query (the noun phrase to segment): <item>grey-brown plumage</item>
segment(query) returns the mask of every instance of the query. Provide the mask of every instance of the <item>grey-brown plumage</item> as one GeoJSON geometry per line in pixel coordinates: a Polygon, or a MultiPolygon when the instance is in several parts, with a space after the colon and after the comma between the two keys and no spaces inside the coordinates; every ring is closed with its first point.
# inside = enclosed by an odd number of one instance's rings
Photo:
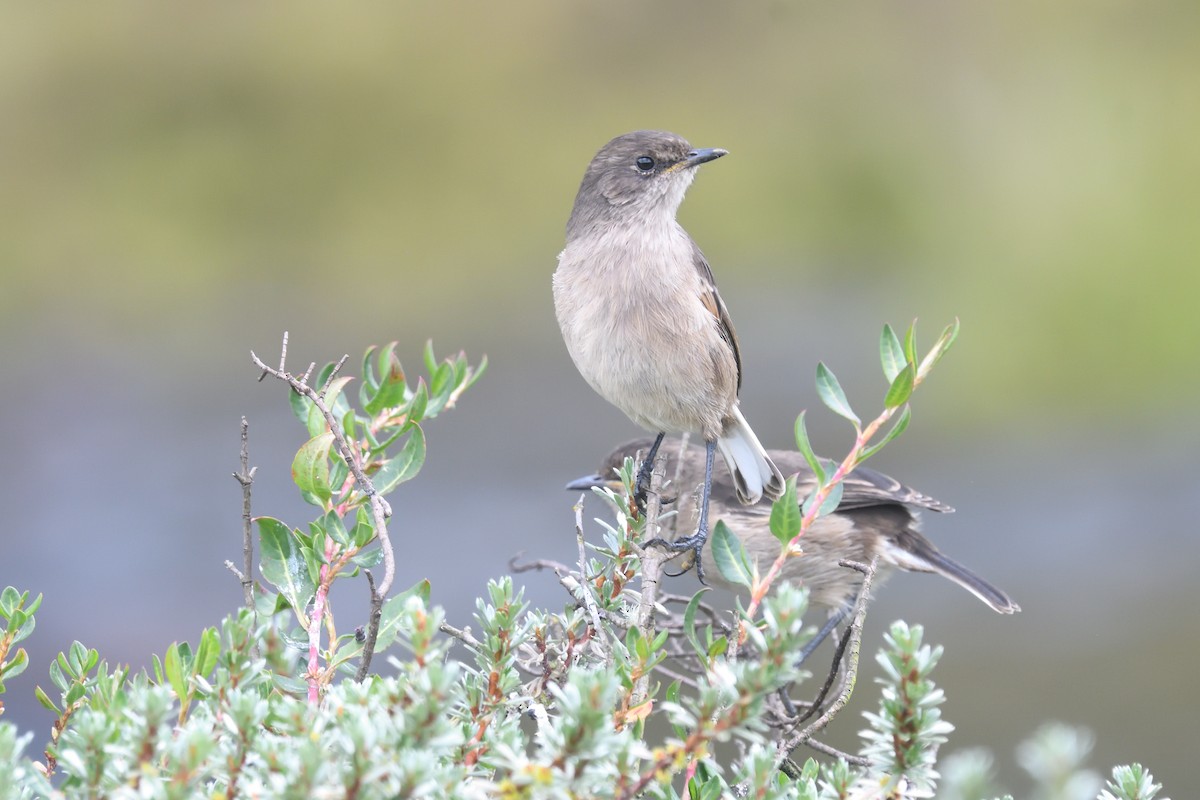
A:
{"type": "MultiPolygon", "coordinates": [[[[841,558],[867,562],[879,555],[878,582],[894,569],[939,574],[963,587],[999,613],[1010,614],[1021,609],[1007,594],[944,554],[919,532],[918,509],[952,513],[952,508],[872,469],[860,468],[845,478],[841,503],[835,513],[819,518],[801,539],[802,555],[787,560],[780,578],[807,586],[812,601],[832,609],[843,608],[854,599],[860,584],[860,573],[837,565],[841,558]]],[[[763,570],[778,555],[780,546],[769,530],[770,502],[747,506],[738,502],[728,472],[718,466],[712,477],[710,512],[715,519],[723,519],[763,570]]],[[[703,478],[704,456],[700,449],[688,446],[679,469],[680,439],[666,439],[660,452],[666,455],[666,477],[674,483],[663,494],[674,495],[677,514],[663,520],[670,537],[677,526],[686,532],[695,516],[694,489],[703,478]]],[[[571,483],[568,488],[577,489],[614,482],[614,470],[627,458],[648,450],[652,440],[640,439],[621,445],[607,457],[598,474],[571,483]]],[[[769,455],[785,474],[797,474],[798,495],[803,499],[815,486],[815,478],[800,452],[772,450],[769,455]]],[[[712,566],[709,546],[702,552],[711,580],[731,588],[712,566]]]]}
{"type": "MultiPolygon", "coordinates": [[[[727,154],[721,149],[696,149],[678,135],[659,131],[639,131],[614,138],[596,154],[586,171],[577,194],[553,281],[556,315],[568,350],[581,375],[599,394],[647,430],[658,433],[696,433],[705,438],[708,464],[719,449],[730,471],[736,495],[743,504],[780,496],[784,480],[737,407],[742,366],[736,334],[707,262],[697,245],[676,221],[676,212],[699,166],[727,154]]],[[[707,530],[703,503],[694,542],[703,543],[707,530]]],[[[648,471],[639,475],[639,493],[644,492],[648,471]]]]}

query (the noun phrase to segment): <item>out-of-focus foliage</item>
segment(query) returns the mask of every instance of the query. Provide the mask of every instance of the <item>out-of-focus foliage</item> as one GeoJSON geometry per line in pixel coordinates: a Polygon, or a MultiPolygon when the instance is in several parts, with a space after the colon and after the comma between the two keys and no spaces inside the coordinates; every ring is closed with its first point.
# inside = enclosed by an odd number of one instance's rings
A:
{"type": "Polygon", "coordinates": [[[1192,77],[1200,72],[1200,12],[1189,2],[966,5],[944,2],[892,5],[567,3],[539,0],[516,5],[374,5],[332,10],[319,4],[224,6],[16,7],[7,11],[0,41],[0,155],[4,316],[17,322],[43,305],[103,307],[117,321],[131,308],[156,307],[163,314],[215,305],[236,281],[283,283],[303,293],[351,275],[368,285],[386,277],[402,296],[464,289],[465,317],[489,326],[544,294],[573,192],[588,156],[610,136],[637,127],[667,127],[735,157],[708,172],[683,210],[714,262],[799,298],[807,287],[890,285],[898,304],[886,313],[968,319],[976,351],[965,376],[985,406],[1058,399],[1102,411],[1111,403],[1176,404],[1197,384],[1196,370],[1182,370],[1200,334],[1192,299],[1200,295],[1199,249],[1200,105],[1192,77]]]}

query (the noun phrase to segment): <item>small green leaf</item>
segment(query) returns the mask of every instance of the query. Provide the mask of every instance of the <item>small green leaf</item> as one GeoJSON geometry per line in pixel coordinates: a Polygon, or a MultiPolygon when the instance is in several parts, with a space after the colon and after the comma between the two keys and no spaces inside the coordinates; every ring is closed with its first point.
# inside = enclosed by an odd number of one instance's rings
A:
{"type": "Polygon", "coordinates": [[[711,554],[718,571],[727,582],[749,588],[752,584],[753,574],[749,557],[742,543],[722,520],[717,522],[711,536],[711,554]]]}
{"type": "MultiPolygon", "coordinates": [[[[18,648],[9,660],[5,662],[2,670],[0,670],[0,676],[6,679],[11,679],[21,674],[28,667],[28,657],[26,651],[22,648],[18,648]]],[[[0,684],[0,691],[2,691],[2,684],[0,684]]]]}
{"type": "MultiPolygon", "coordinates": [[[[844,482],[840,481],[830,488],[817,513],[818,517],[827,515],[835,510],[840,503],[843,493],[844,482]]],[[[806,499],[803,505],[803,511],[806,515],[810,512],[811,507],[817,496],[818,490],[814,490],[806,499]]]]}
{"type": "Polygon", "coordinates": [[[386,408],[397,407],[403,403],[408,392],[405,373],[398,357],[395,352],[399,342],[390,342],[380,353],[378,358],[379,380],[379,389],[364,406],[365,410],[373,416],[386,408]]]}
{"type": "Polygon", "coordinates": [[[292,479],[302,491],[313,495],[324,501],[328,501],[332,495],[330,484],[329,465],[328,461],[334,440],[334,436],[330,431],[308,440],[297,452],[292,465],[292,479]]]}
{"type": "Polygon", "coordinates": [[[424,435],[420,427],[413,427],[412,435],[405,443],[401,451],[383,465],[373,478],[376,490],[381,495],[386,495],[399,484],[410,479],[416,475],[423,465],[426,457],[426,447],[424,435]]]}
{"type": "Polygon", "coordinates": [[[12,636],[11,643],[17,643],[29,637],[34,631],[36,627],[36,618],[30,615],[25,622],[12,636]]]}
{"type": "Polygon", "coordinates": [[[41,687],[35,687],[35,696],[36,698],[42,706],[57,716],[61,713],[55,704],[49,698],[41,687]]]}
{"type": "Polygon", "coordinates": [[[769,524],[771,532],[782,545],[786,545],[799,534],[801,526],[801,514],[797,496],[796,477],[792,476],[787,479],[783,495],[774,502],[771,511],[769,524]]]}
{"type": "Polygon", "coordinates": [[[436,417],[444,407],[455,387],[453,380],[453,365],[443,362],[430,375],[428,391],[430,396],[425,413],[426,418],[436,417]]]}
{"type": "Polygon", "coordinates": [[[8,615],[8,620],[7,631],[14,631],[23,625],[27,619],[25,612],[19,608],[14,608],[8,615]]]}
{"type": "Polygon", "coordinates": [[[904,344],[905,362],[917,364],[916,342],[915,337],[916,320],[907,328],[904,344]]]}
{"type": "Polygon", "coordinates": [[[934,366],[945,354],[955,342],[959,333],[960,325],[958,318],[955,318],[954,322],[945,328],[932,349],[930,355],[926,357],[925,362],[921,366],[926,372],[934,366]]]}
{"type": "Polygon", "coordinates": [[[216,628],[210,627],[202,632],[193,667],[193,674],[201,676],[207,676],[215,669],[220,653],[220,641],[216,628]]]}
{"type": "Polygon", "coordinates": [[[428,407],[429,395],[424,379],[420,378],[417,383],[417,385],[403,412],[406,417],[406,422],[411,423],[419,423],[425,416],[428,407]]]}
{"type": "Polygon", "coordinates": [[[859,458],[859,462],[864,461],[880,451],[883,447],[903,433],[906,429],[909,423],[911,414],[909,406],[905,406],[901,411],[899,416],[895,422],[881,441],[864,449],[859,458]]]}
{"type": "Polygon", "coordinates": [[[806,411],[802,411],[797,418],[795,425],[795,435],[798,448],[804,457],[809,467],[813,472],[819,485],[825,481],[825,471],[820,461],[814,452],[807,433],[805,421],[806,411]]]}
{"type": "Polygon", "coordinates": [[[310,401],[308,413],[308,416],[305,422],[306,428],[310,437],[316,437],[328,431],[329,426],[323,413],[316,405],[310,401]]]}
{"type": "Polygon", "coordinates": [[[896,378],[909,362],[905,358],[903,346],[896,334],[889,324],[885,324],[882,331],[880,342],[880,355],[883,372],[890,385],[896,378]]]}
{"type": "Polygon", "coordinates": [[[289,403],[293,413],[302,424],[308,425],[310,412],[314,407],[312,401],[294,389],[289,389],[289,403]]]}
{"type": "Polygon", "coordinates": [[[326,386],[324,382],[317,385],[323,388],[322,398],[327,407],[334,412],[335,417],[343,415],[348,408],[347,402],[343,394],[343,389],[354,379],[349,376],[339,376],[333,380],[326,386]]]}
{"type": "Polygon", "coordinates": [[[373,549],[362,552],[351,558],[352,563],[362,568],[369,569],[373,568],[379,564],[382,560],[383,554],[381,548],[373,548],[373,549]]]}
{"type": "Polygon", "coordinates": [[[433,374],[437,367],[437,360],[434,351],[431,338],[426,343],[423,354],[426,370],[428,374],[433,374]]]}
{"type": "Polygon", "coordinates": [[[485,353],[481,358],[480,362],[472,374],[468,367],[468,378],[466,382],[462,387],[464,391],[474,385],[483,375],[486,371],[488,366],[488,359],[485,353]]]}
{"type": "Polygon", "coordinates": [[[347,440],[353,441],[357,438],[358,416],[351,408],[341,417],[341,421],[343,432],[347,440]]]}
{"type": "Polygon", "coordinates": [[[321,526],[326,534],[338,544],[344,547],[350,545],[350,538],[348,533],[339,514],[335,511],[330,511],[324,517],[322,521],[321,526]]]}
{"type": "Polygon", "coordinates": [[[0,593],[0,615],[6,618],[10,617],[14,610],[23,605],[24,600],[28,593],[19,593],[13,586],[6,586],[0,593]]]}
{"type": "Polygon", "coordinates": [[[375,535],[370,510],[365,506],[360,506],[356,512],[355,523],[354,527],[350,533],[351,541],[354,546],[360,548],[365,547],[372,539],[375,535]]]}
{"type": "Polygon", "coordinates": [[[817,375],[816,384],[818,393],[823,402],[836,413],[854,423],[856,428],[860,426],[861,421],[853,411],[840,385],[832,371],[825,366],[823,362],[819,362],[817,368],[817,375]]]}
{"type": "Polygon", "coordinates": [[[892,383],[885,397],[884,404],[887,409],[895,408],[907,402],[913,391],[916,374],[916,369],[914,365],[908,364],[901,371],[892,383]]]}
{"type": "Polygon", "coordinates": [[[72,673],[77,677],[82,677],[86,675],[88,671],[87,663],[88,659],[88,655],[87,648],[77,640],[70,645],[68,659],[72,669],[72,673]]]}
{"type": "Polygon", "coordinates": [[[310,571],[301,554],[301,548],[294,533],[281,521],[268,517],[256,518],[260,534],[261,571],[265,579],[279,591],[298,616],[302,617],[316,590],[315,582],[311,578],[310,571]]]}
{"type": "Polygon", "coordinates": [[[187,695],[187,686],[182,661],[177,643],[173,643],[167,649],[164,661],[164,669],[167,679],[177,698],[183,700],[187,695]]]}
{"type": "Polygon", "coordinates": [[[695,616],[703,596],[709,589],[703,588],[694,594],[686,607],[683,618],[683,632],[697,655],[703,657],[706,652],[699,640],[695,630],[695,616]]]}

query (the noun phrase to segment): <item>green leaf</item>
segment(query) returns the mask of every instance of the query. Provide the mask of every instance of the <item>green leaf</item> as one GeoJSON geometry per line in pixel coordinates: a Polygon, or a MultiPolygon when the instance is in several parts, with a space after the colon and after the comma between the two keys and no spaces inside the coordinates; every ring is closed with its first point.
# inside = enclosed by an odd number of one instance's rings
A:
{"type": "MultiPolygon", "coordinates": [[[[22,648],[18,648],[8,661],[4,663],[4,667],[0,672],[0,676],[7,679],[13,678],[24,672],[28,665],[28,657],[26,651],[22,648]]],[[[2,685],[0,685],[0,691],[2,691],[2,685]]]]}
{"type": "Polygon", "coordinates": [[[880,352],[881,362],[884,374],[889,383],[893,383],[896,378],[909,362],[905,358],[904,349],[898,337],[889,324],[885,324],[882,331],[880,342],[880,352]]]}
{"type": "Polygon", "coordinates": [[[358,416],[351,408],[340,418],[343,432],[347,440],[353,441],[357,438],[358,416]]]}
{"type": "Polygon", "coordinates": [[[36,698],[42,706],[57,716],[61,713],[55,704],[49,698],[41,687],[35,687],[35,696],[36,698]]]}
{"type": "Polygon", "coordinates": [[[268,517],[256,518],[260,534],[261,570],[266,580],[278,590],[298,616],[303,617],[306,607],[315,594],[316,586],[311,577],[308,566],[301,555],[301,549],[294,533],[281,521],[268,517]]]}
{"type": "Polygon", "coordinates": [[[377,492],[381,495],[386,495],[399,484],[414,477],[422,467],[426,457],[426,442],[421,428],[416,426],[401,451],[388,461],[383,466],[372,478],[377,492]]]}
{"type": "Polygon", "coordinates": [[[352,544],[356,547],[361,548],[365,546],[371,541],[375,534],[369,509],[365,506],[359,506],[355,518],[355,524],[350,534],[352,544]]]}
{"type": "Polygon", "coordinates": [[[404,410],[407,423],[419,423],[425,416],[428,407],[429,395],[425,382],[423,378],[419,378],[415,389],[404,410]]]}
{"type": "Polygon", "coordinates": [[[62,666],[66,662],[61,653],[60,653],[57,660],[51,662],[49,669],[50,676],[56,687],[61,691],[65,691],[70,682],[65,675],[62,666]]]}
{"type": "Polygon", "coordinates": [[[373,568],[382,562],[383,555],[382,548],[375,548],[359,553],[351,559],[352,563],[360,567],[367,569],[373,568]]]}
{"type": "MultiPolygon", "coordinates": [[[[431,594],[431,584],[427,579],[421,581],[385,602],[381,609],[380,625],[377,634],[374,653],[378,653],[386,649],[395,641],[399,628],[399,624],[406,606],[410,598],[418,596],[427,607],[431,594]]],[[[361,645],[356,652],[361,652],[361,645]]]]}
{"type": "Polygon", "coordinates": [[[177,698],[183,700],[187,695],[187,684],[184,674],[183,663],[177,643],[172,643],[167,649],[164,661],[164,669],[167,679],[177,698]]]}
{"type": "Polygon", "coordinates": [[[365,405],[365,410],[372,415],[380,413],[383,409],[397,407],[403,403],[408,392],[405,373],[398,357],[395,352],[399,342],[390,342],[378,355],[379,388],[365,405]]]}
{"type": "Polygon", "coordinates": [[[817,368],[817,375],[816,384],[818,393],[823,402],[836,413],[854,423],[856,428],[860,426],[861,421],[853,411],[840,385],[832,371],[825,366],[823,362],[819,362],[817,368]]]}
{"type": "Polygon", "coordinates": [[[437,360],[434,351],[431,338],[426,343],[423,354],[424,361],[427,373],[432,375],[437,367],[437,360]]]}
{"type": "Polygon", "coordinates": [[[816,477],[818,484],[825,483],[825,471],[820,461],[814,452],[807,433],[805,421],[806,411],[802,411],[797,418],[795,425],[795,436],[798,448],[816,477]]]}
{"type": "Polygon", "coordinates": [[[13,586],[6,586],[0,593],[0,616],[7,618],[11,616],[14,610],[22,606],[28,593],[19,593],[13,586]]]}
{"type": "Polygon", "coordinates": [[[326,534],[338,544],[345,547],[350,545],[350,538],[348,533],[339,514],[335,511],[330,511],[324,516],[321,527],[323,528],[326,534]]]}
{"type": "MultiPolygon", "coordinates": [[[[36,625],[36,618],[31,615],[33,611],[18,611],[14,613],[13,622],[19,619],[24,620],[12,635],[11,643],[16,643],[25,639],[34,632],[36,625]]],[[[41,597],[39,594],[38,603],[39,605],[41,597]]]]}
{"type": "Polygon", "coordinates": [[[722,520],[717,522],[711,536],[711,554],[718,571],[727,582],[749,588],[752,584],[753,574],[749,557],[741,541],[732,532],[722,520]]]}
{"type": "MultiPolygon", "coordinates": [[[[840,503],[843,493],[844,482],[840,481],[830,488],[817,513],[818,517],[827,515],[835,510],[840,503]]],[[[812,505],[816,498],[818,490],[814,490],[806,499],[803,505],[803,510],[804,514],[808,514],[812,505]]]]}
{"type": "Polygon", "coordinates": [[[72,669],[72,673],[77,677],[82,677],[86,675],[88,671],[88,655],[87,648],[77,640],[72,642],[69,651],[68,659],[72,669]]]}
{"type": "Polygon", "coordinates": [[[887,409],[895,408],[907,402],[913,391],[916,374],[916,369],[914,365],[908,364],[901,371],[892,383],[885,397],[884,404],[887,409]]]}
{"type": "Polygon", "coordinates": [[[294,389],[289,388],[289,403],[293,413],[302,424],[308,425],[309,421],[310,412],[314,407],[312,401],[294,389]]]}
{"type": "Polygon", "coordinates": [[[705,654],[705,649],[701,644],[695,630],[695,616],[704,594],[710,590],[703,588],[693,595],[685,610],[683,618],[683,632],[697,655],[703,658],[705,654]]]}
{"type": "Polygon", "coordinates": [[[955,318],[954,322],[945,328],[926,359],[929,365],[921,364],[926,370],[931,369],[945,354],[955,342],[959,333],[960,325],[958,318],[955,318]]]}
{"type": "Polygon", "coordinates": [[[301,491],[311,494],[323,501],[328,501],[332,495],[330,485],[329,465],[328,461],[334,438],[332,432],[326,432],[309,440],[297,452],[292,465],[292,478],[301,491]]]}
{"type": "Polygon", "coordinates": [[[782,545],[786,545],[799,534],[801,526],[801,514],[797,496],[796,477],[792,476],[787,479],[783,495],[774,502],[772,506],[769,523],[771,532],[782,545]]]}
{"type": "MultiPolygon", "coordinates": [[[[333,380],[325,390],[323,401],[331,413],[334,419],[343,419],[351,410],[349,404],[343,393],[343,388],[354,379],[348,376],[342,376],[333,380]]],[[[323,382],[320,386],[324,386],[323,382]]]]}
{"type": "Polygon", "coordinates": [[[469,378],[463,387],[464,391],[472,386],[481,378],[488,368],[488,359],[485,353],[481,358],[479,365],[475,369],[472,375],[468,369],[469,378]]]}
{"type": "Polygon", "coordinates": [[[202,632],[192,671],[194,675],[207,676],[215,669],[220,653],[220,641],[216,628],[210,627],[202,632]]]}
{"type": "Polygon", "coordinates": [[[329,430],[329,426],[323,412],[316,405],[310,401],[308,415],[305,425],[310,437],[315,437],[321,435],[329,430]]]}
{"type": "Polygon", "coordinates": [[[443,362],[430,375],[429,387],[428,389],[430,397],[425,413],[426,418],[436,417],[444,407],[455,387],[454,380],[454,372],[451,364],[443,362]]]}
{"type": "Polygon", "coordinates": [[[859,458],[860,463],[864,461],[877,453],[887,444],[896,438],[904,432],[908,426],[911,414],[909,406],[904,406],[895,422],[881,441],[864,449],[859,458]]]}
{"type": "Polygon", "coordinates": [[[904,347],[905,359],[907,363],[917,364],[916,342],[915,337],[916,319],[907,329],[905,338],[904,347]]]}

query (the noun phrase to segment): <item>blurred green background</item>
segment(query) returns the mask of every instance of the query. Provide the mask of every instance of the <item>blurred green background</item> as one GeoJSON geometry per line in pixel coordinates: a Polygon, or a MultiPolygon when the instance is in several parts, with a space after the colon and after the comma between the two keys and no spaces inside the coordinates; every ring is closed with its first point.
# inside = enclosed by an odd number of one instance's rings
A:
{"type": "MultiPolygon", "coordinates": [[[[955,315],[964,323],[958,346],[917,396],[913,427],[877,466],[958,507],[956,517],[929,521],[930,536],[1016,596],[1026,612],[1006,620],[933,578],[897,578],[874,607],[875,634],[896,615],[929,623],[928,637],[949,647],[940,670],[958,746],[993,746],[1009,787],[1021,794],[1011,746],[1047,717],[1087,724],[1098,732],[1097,767],[1125,759],[1145,762],[1177,797],[1195,793],[1194,660],[1200,653],[1195,396],[1200,383],[1200,145],[1200,6],[1193,2],[913,3],[896,4],[548,2],[9,6],[0,27],[0,362],[3,369],[0,582],[47,594],[29,670],[5,696],[12,718],[41,733],[50,721],[28,701],[53,653],[75,638],[136,666],[236,606],[240,592],[220,561],[238,554],[237,423],[251,417],[257,512],[305,520],[286,471],[300,438],[280,387],[254,384],[248,350],[273,359],[282,330],[291,330],[293,367],[398,338],[414,367],[424,341],[491,357],[492,371],[454,414],[431,424],[429,468],[395,500],[403,545],[398,582],[433,577],[435,598],[466,623],[473,594],[515,553],[571,559],[572,499],[559,488],[637,430],[579,380],[558,338],[548,285],[575,190],[587,160],[611,136],[640,127],[666,128],[733,155],[704,169],[680,215],[711,260],[744,345],[743,407],[766,444],[788,447],[795,413],[816,406],[812,368],[824,358],[864,410],[883,397],[874,352],[880,325],[920,318],[926,344],[955,315]]],[[[816,411],[809,422],[820,450],[835,456],[849,444],[840,421],[816,411]]],[[[553,582],[532,580],[537,602],[562,603],[553,582]]],[[[832,738],[849,747],[859,723],[848,713],[832,738]]]]}

